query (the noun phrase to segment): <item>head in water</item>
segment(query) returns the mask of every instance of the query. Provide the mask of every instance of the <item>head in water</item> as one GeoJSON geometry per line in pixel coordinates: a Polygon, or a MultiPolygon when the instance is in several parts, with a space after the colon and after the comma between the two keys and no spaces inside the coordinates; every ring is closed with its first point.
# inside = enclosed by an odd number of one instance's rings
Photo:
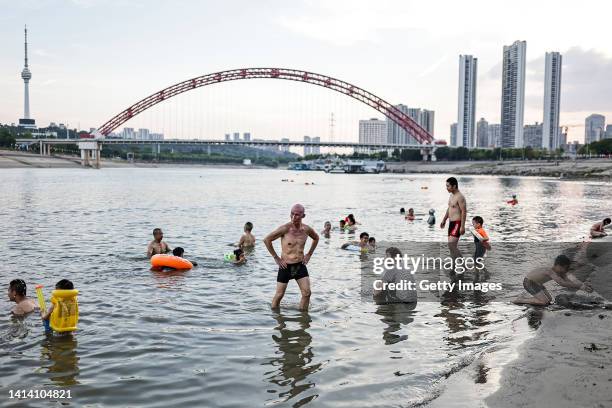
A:
{"type": "Polygon", "coordinates": [[[55,288],[61,290],[73,290],[74,288],[74,286],[72,282],[66,279],[59,280],[56,284],[55,288]]]}
{"type": "Polygon", "coordinates": [[[172,252],[174,256],[181,257],[182,257],[184,253],[184,249],[181,247],[175,247],[172,252]]]}
{"type": "Polygon", "coordinates": [[[240,259],[245,257],[244,251],[241,249],[237,249],[233,251],[233,252],[235,256],[236,261],[239,261],[242,260],[240,259]]]}
{"type": "Polygon", "coordinates": [[[364,246],[367,245],[369,238],[369,234],[366,232],[362,232],[359,237],[360,239],[360,244],[364,246]]]}
{"type": "Polygon", "coordinates": [[[446,181],[446,188],[448,192],[453,193],[457,191],[458,189],[458,182],[456,178],[454,177],[449,177],[446,181]]]}
{"type": "Polygon", "coordinates": [[[27,289],[26,282],[21,279],[15,279],[9,282],[8,295],[10,301],[16,301],[22,298],[26,297],[27,289]]]}
{"type": "Polygon", "coordinates": [[[251,232],[253,228],[253,224],[250,222],[246,222],[244,226],[244,232],[248,232],[249,233],[251,232]]]}
{"type": "Polygon", "coordinates": [[[434,209],[430,209],[429,211],[429,215],[434,215],[435,211],[434,209]]]}
{"type": "Polygon", "coordinates": [[[163,238],[163,233],[161,229],[159,228],[155,228],[153,231],[153,236],[155,241],[160,242],[163,238]]]}
{"type": "Polygon", "coordinates": [[[349,225],[353,225],[357,222],[356,221],[353,214],[350,214],[347,216],[349,225]]]}
{"type": "Polygon", "coordinates": [[[605,226],[610,224],[612,222],[610,218],[605,218],[603,221],[603,225],[605,226]]]}
{"type": "Polygon", "coordinates": [[[375,237],[370,237],[368,240],[368,245],[371,247],[375,247],[376,245],[376,241],[375,237]]]}
{"type": "Polygon", "coordinates": [[[330,232],[332,226],[330,221],[326,221],[324,224],[324,232],[330,232]]]}
{"type": "Polygon", "coordinates": [[[410,213],[408,214],[413,216],[414,214],[414,210],[413,208],[409,208],[408,212],[410,213]]]}
{"type": "Polygon", "coordinates": [[[342,230],[346,225],[346,221],[344,219],[340,219],[342,220],[339,220],[339,225],[342,230]]]}
{"type": "Polygon", "coordinates": [[[405,210],[402,206],[402,208],[400,208],[400,214],[403,215],[405,214],[405,210]]]}
{"type": "Polygon", "coordinates": [[[302,220],[305,216],[305,209],[303,205],[299,204],[295,204],[291,209],[291,213],[290,214],[291,218],[291,222],[296,226],[302,225],[301,224],[302,220]]]}

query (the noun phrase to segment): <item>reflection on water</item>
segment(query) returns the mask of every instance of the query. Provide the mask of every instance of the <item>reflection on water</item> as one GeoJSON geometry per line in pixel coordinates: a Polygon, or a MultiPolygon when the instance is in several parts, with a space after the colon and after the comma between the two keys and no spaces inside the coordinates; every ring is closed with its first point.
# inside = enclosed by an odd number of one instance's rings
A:
{"type": "MultiPolygon", "coordinates": [[[[0,224],[3,228],[0,242],[2,286],[17,276],[26,280],[31,291],[36,283],[50,288],[61,278],[71,279],[79,291],[80,318],[78,331],[71,337],[45,337],[37,315],[15,320],[7,314],[12,306],[3,295],[0,299],[0,365],[2,369],[2,389],[71,388],[74,406],[140,406],[155,407],[232,406],[410,406],[435,399],[446,378],[492,347],[502,347],[514,334],[512,321],[525,318],[523,309],[509,303],[522,288],[522,278],[530,264],[516,259],[508,248],[499,251],[501,243],[517,241],[572,241],[585,234],[593,220],[601,219],[612,197],[608,184],[500,177],[460,177],[459,184],[468,201],[468,220],[475,215],[483,216],[494,249],[487,261],[488,275],[465,279],[508,282],[508,292],[500,295],[478,292],[441,292],[415,305],[381,305],[361,300],[360,261],[368,256],[340,250],[342,244],[356,239],[365,230],[380,241],[431,243],[446,241],[446,232],[425,222],[428,209],[435,209],[439,224],[449,199],[443,184],[448,175],[328,175],[316,172],[169,168],[165,169],[104,169],[97,171],[76,169],[4,170],[0,173],[0,224]],[[361,224],[355,233],[330,232],[320,243],[309,264],[312,288],[310,313],[294,311],[300,297],[296,284],[290,284],[280,313],[271,313],[269,306],[276,284],[276,265],[262,245],[262,237],[289,219],[289,208],[298,201],[306,205],[307,223],[319,231],[329,219],[336,228],[338,220],[353,212],[361,224]],[[143,255],[154,227],[161,227],[171,247],[182,246],[199,264],[191,271],[153,272],[143,255]],[[245,222],[252,221],[258,242],[245,265],[238,267],[222,262],[229,243],[238,241],[245,222]],[[410,223],[398,214],[401,207],[414,208],[420,219],[410,223]],[[505,203],[515,193],[521,203],[513,207],[505,203]],[[160,186],[171,186],[172,194],[159,194],[160,186]],[[294,178],[296,183],[282,183],[283,178],[294,178]]],[[[475,383],[491,382],[491,374],[485,366],[477,367],[475,383]]],[[[473,254],[473,241],[462,238],[462,252],[473,254]]],[[[530,262],[551,262],[547,254],[531,254],[530,262]]],[[[541,319],[535,310],[526,318],[535,329],[541,319]]],[[[28,401],[28,407],[49,407],[49,401],[28,401]]],[[[25,406],[19,400],[8,403],[0,399],[0,405],[25,406]]]]}
{"type": "Polygon", "coordinates": [[[79,359],[77,352],[77,337],[71,334],[65,335],[52,335],[46,334],[41,344],[41,367],[46,368],[50,380],[56,385],[62,387],[70,386],[78,384],[77,378],[79,373],[78,363],[79,359]]]}
{"type": "Polygon", "coordinates": [[[277,392],[279,399],[274,402],[291,402],[291,406],[296,407],[302,406],[316,398],[317,394],[303,396],[299,395],[314,387],[315,383],[308,377],[321,367],[321,363],[313,363],[314,357],[312,342],[312,337],[308,331],[311,323],[310,315],[306,311],[292,316],[277,313],[273,316],[277,322],[272,338],[277,347],[276,357],[264,364],[274,366],[274,371],[265,372],[267,380],[278,387],[281,391],[275,389],[268,392],[277,392]]]}

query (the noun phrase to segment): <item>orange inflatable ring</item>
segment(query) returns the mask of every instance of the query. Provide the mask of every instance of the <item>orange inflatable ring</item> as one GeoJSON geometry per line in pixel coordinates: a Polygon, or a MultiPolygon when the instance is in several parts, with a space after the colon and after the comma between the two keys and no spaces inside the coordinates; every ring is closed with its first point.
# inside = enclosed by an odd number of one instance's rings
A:
{"type": "Polygon", "coordinates": [[[193,264],[189,261],[183,258],[171,255],[162,254],[158,254],[151,257],[151,265],[158,268],[167,267],[185,270],[193,268],[193,264]]]}

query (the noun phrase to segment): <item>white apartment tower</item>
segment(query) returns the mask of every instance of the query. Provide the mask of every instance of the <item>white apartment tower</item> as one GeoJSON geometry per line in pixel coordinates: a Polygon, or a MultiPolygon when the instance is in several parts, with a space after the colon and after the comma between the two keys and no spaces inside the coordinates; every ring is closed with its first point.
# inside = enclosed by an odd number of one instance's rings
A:
{"type": "Polygon", "coordinates": [[[459,62],[458,112],[457,129],[457,145],[469,148],[475,147],[476,143],[475,138],[476,122],[475,118],[476,102],[477,63],[477,59],[470,55],[459,55],[459,62]]]}
{"type": "Polygon", "coordinates": [[[561,83],[562,61],[562,55],[558,52],[547,52],[545,56],[545,80],[544,103],[544,111],[542,129],[542,147],[550,150],[554,150],[560,147],[559,134],[559,123],[560,101],[561,83]]]}
{"type": "Polygon", "coordinates": [[[523,130],[524,108],[525,80],[526,48],[526,41],[517,41],[509,46],[504,46],[503,54],[502,90],[501,113],[501,147],[508,148],[518,148],[523,147],[523,130]]]}

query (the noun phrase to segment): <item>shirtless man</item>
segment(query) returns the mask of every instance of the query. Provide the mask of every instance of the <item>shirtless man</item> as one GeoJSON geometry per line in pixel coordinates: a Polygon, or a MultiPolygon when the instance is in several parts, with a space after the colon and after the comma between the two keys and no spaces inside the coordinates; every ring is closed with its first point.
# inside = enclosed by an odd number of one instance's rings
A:
{"type": "Polygon", "coordinates": [[[462,256],[462,255],[458,248],[458,242],[461,235],[465,234],[465,226],[467,211],[466,202],[465,198],[458,188],[458,182],[455,177],[451,177],[446,180],[446,189],[451,195],[448,202],[448,208],[440,225],[440,228],[444,229],[446,224],[446,220],[449,219],[448,236],[448,246],[451,253],[451,257],[455,259],[462,256]]]}
{"type": "Polygon", "coordinates": [[[590,230],[590,234],[591,238],[595,238],[607,236],[607,234],[604,230],[611,222],[611,218],[605,218],[604,220],[593,225],[590,230]]]}
{"type": "Polygon", "coordinates": [[[513,301],[516,304],[547,305],[552,302],[552,297],[543,284],[551,280],[553,280],[562,286],[569,288],[591,292],[593,290],[589,283],[584,283],[577,279],[572,274],[568,274],[571,262],[567,256],[563,255],[559,255],[556,259],[552,268],[538,268],[528,273],[523,282],[523,286],[528,293],[532,295],[531,297],[519,297],[513,301]]]}
{"type": "Polygon", "coordinates": [[[253,225],[251,222],[246,222],[244,226],[244,233],[241,237],[238,243],[238,247],[243,250],[246,249],[251,249],[254,247],[256,239],[252,233],[253,225]]]}
{"type": "Polygon", "coordinates": [[[305,216],[305,208],[300,204],[295,204],[291,209],[290,217],[292,221],[281,226],[267,236],[263,241],[266,247],[279,267],[277,278],[277,283],[276,292],[272,301],[272,308],[278,308],[283,297],[290,279],[295,279],[300,289],[301,293],[300,310],[308,310],[311,292],[308,271],[306,265],[309,261],[319,241],[319,237],[315,231],[310,227],[302,223],[302,220],[305,216]],[[277,238],[281,238],[281,246],[282,250],[280,258],[277,254],[272,244],[277,238]],[[313,240],[310,249],[307,254],[303,253],[308,236],[313,240]]]}
{"type": "Polygon", "coordinates": [[[33,300],[26,297],[27,289],[26,284],[23,280],[19,279],[15,279],[9,283],[8,294],[9,300],[15,302],[16,306],[12,309],[12,313],[15,315],[21,316],[29,313],[33,311],[37,308],[37,303],[33,300]]]}
{"type": "Polygon", "coordinates": [[[159,228],[155,228],[153,231],[153,235],[154,239],[148,244],[147,251],[147,257],[150,258],[154,255],[159,254],[168,254],[171,250],[168,244],[162,241],[163,237],[163,231],[159,228]]]}

